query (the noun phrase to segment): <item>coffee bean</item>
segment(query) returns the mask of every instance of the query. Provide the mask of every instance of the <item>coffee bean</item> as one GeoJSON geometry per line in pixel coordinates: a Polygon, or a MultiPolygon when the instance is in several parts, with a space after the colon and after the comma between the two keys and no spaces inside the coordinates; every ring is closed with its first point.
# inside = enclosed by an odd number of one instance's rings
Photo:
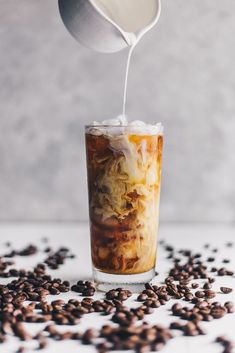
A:
{"type": "Polygon", "coordinates": [[[234,313],[235,311],[234,303],[230,301],[226,302],[225,302],[224,306],[226,309],[228,313],[234,313]]]}
{"type": "Polygon", "coordinates": [[[40,339],[38,342],[38,350],[45,349],[47,346],[47,341],[44,339],[40,339]]]}
{"type": "Polygon", "coordinates": [[[96,348],[99,353],[105,353],[109,351],[110,350],[110,346],[105,342],[101,343],[100,343],[96,345],[96,348]]]}
{"type": "Polygon", "coordinates": [[[84,333],[82,337],[82,340],[83,344],[91,344],[93,342],[94,338],[96,338],[98,335],[97,331],[93,329],[87,329],[84,333]]]}
{"type": "Polygon", "coordinates": [[[192,285],[191,285],[193,289],[195,289],[199,287],[199,284],[197,283],[192,283],[192,285]]]}
{"type": "Polygon", "coordinates": [[[93,296],[95,292],[95,288],[86,288],[88,289],[84,289],[82,292],[82,295],[85,296],[93,296]]]}
{"type": "Polygon", "coordinates": [[[214,262],[215,260],[215,258],[213,257],[209,257],[208,259],[207,257],[207,262],[214,262]]]}
{"type": "Polygon", "coordinates": [[[191,301],[194,297],[192,293],[186,293],[184,299],[187,301],[191,301]]]}
{"type": "Polygon", "coordinates": [[[50,288],[50,294],[55,295],[56,295],[60,294],[60,291],[56,288],[53,286],[50,288]]]}
{"type": "Polygon", "coordinates": [[[225,308],[221,307],[215,307],[211,309],[211,312],[210,312],[213,318],[216,319],[222,318],[226,313],[226,312],[225,308]]]}
{"type": "Polygon", "coordinates": [[[212,287],[213,286],[209,283],[207,282],[203,285],[203,289],[211,289],[212,287]]]}
{"type": "Polygon", "coordinates": [[[209,277],[208,280],[209,283],[214,283],[215,282],[215,278],[213,277],[209,277]]]}
{"type": "Polygon", "coordinates": [[[212,267],[211,270],[211,272],[217,272],[217,268],[216,267],[212,267]]]}
{"type": "Polygon", "coordinates": [[[152,284],[150,283],[145,283],[145,289],[148,290],[152,290],[153,291],[154,290],[152,284]]]}
{"type": "Polygon", "coordinates": [[[216,295],[216,293],[214,291],[210,290],[205,290],[204,293],[205,293],[205,297],[211,299],[215,297],[216,295]]]}
{"type": "Polygon", "coordinates": [[[22,340],[25,341],[25,340],[29,340],[31,337],[27,331],[25,329],[22,323],[21,322],[17,322],[13,324],[12,327],[14,334],[22,340]]]}
{"type": "Polygon", "coordinates": [[[141,294],[137,297],[137,301],[141,302],[145,301],[148,297],[148,295],[143,293],[141,294]]]}
{"type": "Polygon", "coordinates": [[[64,306],[65,304],[64,300],[60,299],[56,300],[55,300],[51,302],[51,304],[53,307],[58,306],[64,306]]]}
{"type": "Polygon", "coordinates": [[[221,292],[225,294],[228,294],[232,292],[234,290],[232,288],[226,287],[220,287],[221,292]]]}
{"type": "Polygon", "coordinates": [[[179,322],[172,322],[170,325],[170,329],[177,330],[182,330],[182,324],[179,322]]]}
{"type": "Polygon", "coordinates": [[[182,308],[182,305],[179,303],[175,303],[172,307],[171,309],[173,313],[176,312],[181,312],[182,308]]]}
{"type": "Polygon", "coordinates": [[[205,321],[209,321],[208,322],[213,320],[213,316],[209,314],[204,314],[203,316],[203,320],[205,321]]]}
{"type": "Polygon", "coordinates": [[[224,336],[218,336],[215,341],[216,342],[222,345],[223,349],[224,347],[223,353],[232,353],[234,346],[232,341],[228,339],[224,336]]]}

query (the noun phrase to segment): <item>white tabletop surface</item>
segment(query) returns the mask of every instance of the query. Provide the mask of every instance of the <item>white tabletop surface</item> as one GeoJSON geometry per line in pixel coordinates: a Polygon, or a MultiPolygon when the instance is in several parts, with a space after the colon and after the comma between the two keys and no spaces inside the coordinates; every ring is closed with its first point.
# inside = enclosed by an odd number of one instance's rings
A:
{"type": "MultiPolygon", "coordinates": [[[[29,243],[38,244],[42,251],[45,247],[41,237],[49,237],[49,245],[56,249],[60,246],[67,246],[76,254],[76,258],[67,260],[64,265],[57,270],[47,271],[55,277],[59,277],[74,282],[80,279],[90,279],[92,275],[89,245],[89,231],[87,223],[79,224],[60,223],[54,224],[30,224],[0,224],[0,254],[6,252],[5,242],[10,241],[16,250],[29,243]]],[[[209,225],[202,225],[172,224],[170,225],[161,225],[159,233],[159,239],[163,239],[178,248],[189,248],[195,251],[203,251],[205,256],[214,255],[208,250],[203,250],[203,244],[210,243],[214,247],[218,247],[217,261],[211,265],[224,266],[232,270],[235,270],[235,246],[230,248],[224,245],[228,241],[235,241],[235,227],[221,224],[209,225]],[[224,258],[231,258],[231,263],[225,265],[221,263],[224,258]]],[[[161,352],[166,353],[213,353],[222,353],[222,347],[214,342],[215,337],[222,334],[235,340],[235,314],[229,314],[221,319],[207,323],[203,321],[202,325],[207,332],[207,336],[184,337],[176,333],[177,337],[170,341],[161,352]]],[[[42,352],[49,353],[61,353],[66,351],[83,353],[88,352],[97,352],[92,346],[81,346],[77,341],[68,341],[58,342],[50,341],[49,346],[42,352]]],[[[169,309],[175,301],[170,300],[167,305],[155,310],[153,314],[146,316],[147,322],[168,326],[170,322],[177,320],[170,313],[169,309]]],[[[92,313],[83,317],[80,324],[74,327],[69,326],[69,330],[82,331],[90,327],[98,328],[108,321],[107,317],[92,313]]],[[[235,288],[235,277],[217,277],[214,288],[218,293],[216,299],[223,303],[229,300],[235,301],[235,290],[230,294],[222,294],[219,290],[220,286],[226,286],[235,288]]],[[[165,275],[170,265],[166,257],[166,253],[159,245],[158,250],[157,270],[161,274],[154,279],[157,285],[165,275]]],[[[16,267],[30,268],[45,258],[45,253],[41,252],[33,256],[23,257],[16,257],[16,267]]],[[[7,339],[6,343],[0,345],[0,352],[7,353],[15,352],[20,343],[17,338],[13,337],[7,339]]],[[[25,324],[28,331],[35,333],[43,328],[44,324],[25,324]]],[[[62,299],[79,298],[79,294],[73,292],[59,295],[62,299]]],[[[36,342],[32,341],[21,344],[29,348],[27,352],[31,353],[36,346],[36,342]]],[[[129,305],[136,306],[134,298],[128,299],[129,305]]],[[[60,330],[68,331],[68,326],[61,326],[60,330]]],[[[58,296],[50,296],[48,300],[55,300],[58,296]]],[[[103,294],[99,293],[94,298],[102,298],[103,294]]],[[[7,280],[0,278],[0,283],[6,283],[7,280]]]]}

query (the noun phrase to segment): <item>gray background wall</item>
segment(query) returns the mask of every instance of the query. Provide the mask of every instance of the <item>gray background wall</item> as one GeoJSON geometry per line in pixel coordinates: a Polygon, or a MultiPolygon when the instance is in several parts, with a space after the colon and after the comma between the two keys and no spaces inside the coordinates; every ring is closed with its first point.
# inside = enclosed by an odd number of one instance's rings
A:
{"type": "MultiPolygon", "coordinates": [[[[65,30],[58,15],[57,0],[0,0],[0,220],[87,220],[87,210],[83,126],[90,121],[112,117],[120,113],[122,102],[122,90],[127,52],[110,55],[97,54],[78,45],[65,30]]],[[[161,209],[161,219],[167,221],[235,221],[235,72],[234,68],[235,54],[235,0],[163,0],[163,12],[158,26],[144,38],[135,50],[130,73],[127,108],[130,119],[139,119],[151,121],[162,121],[165,127],[164,166],[161,209]]]]}

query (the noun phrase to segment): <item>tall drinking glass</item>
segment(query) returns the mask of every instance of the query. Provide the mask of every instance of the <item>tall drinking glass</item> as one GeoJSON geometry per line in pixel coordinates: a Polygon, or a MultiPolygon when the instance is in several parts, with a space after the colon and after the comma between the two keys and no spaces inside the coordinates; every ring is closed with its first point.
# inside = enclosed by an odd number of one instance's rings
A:
{"type": "Polygon", "coordinates": [[[158,124],[147,130],[138,126],[110,126],[98,125],[86,126],[86,140],[90,222],[91,250],[94,278],[100,290],[107,290],[115,286],[130,286],[143,284],[151,280],[155,275],[155,271],[159,209],[163,135],[163,127],[158,124]]]}

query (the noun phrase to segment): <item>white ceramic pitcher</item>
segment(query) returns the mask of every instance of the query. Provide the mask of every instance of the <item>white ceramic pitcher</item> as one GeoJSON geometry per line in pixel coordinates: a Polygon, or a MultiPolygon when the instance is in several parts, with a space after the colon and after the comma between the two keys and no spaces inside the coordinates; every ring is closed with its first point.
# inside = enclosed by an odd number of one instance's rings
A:
{"type": "Polygon", "coordinates": [[[134,44],[150,29],[156,24],[159,18],[161,9],[161,4],[160,0],[58,0],[60,13],[63,21],[69,32],[82,44],[90,48],[100,52],[109,53],[116,52],[134,44]]]}

